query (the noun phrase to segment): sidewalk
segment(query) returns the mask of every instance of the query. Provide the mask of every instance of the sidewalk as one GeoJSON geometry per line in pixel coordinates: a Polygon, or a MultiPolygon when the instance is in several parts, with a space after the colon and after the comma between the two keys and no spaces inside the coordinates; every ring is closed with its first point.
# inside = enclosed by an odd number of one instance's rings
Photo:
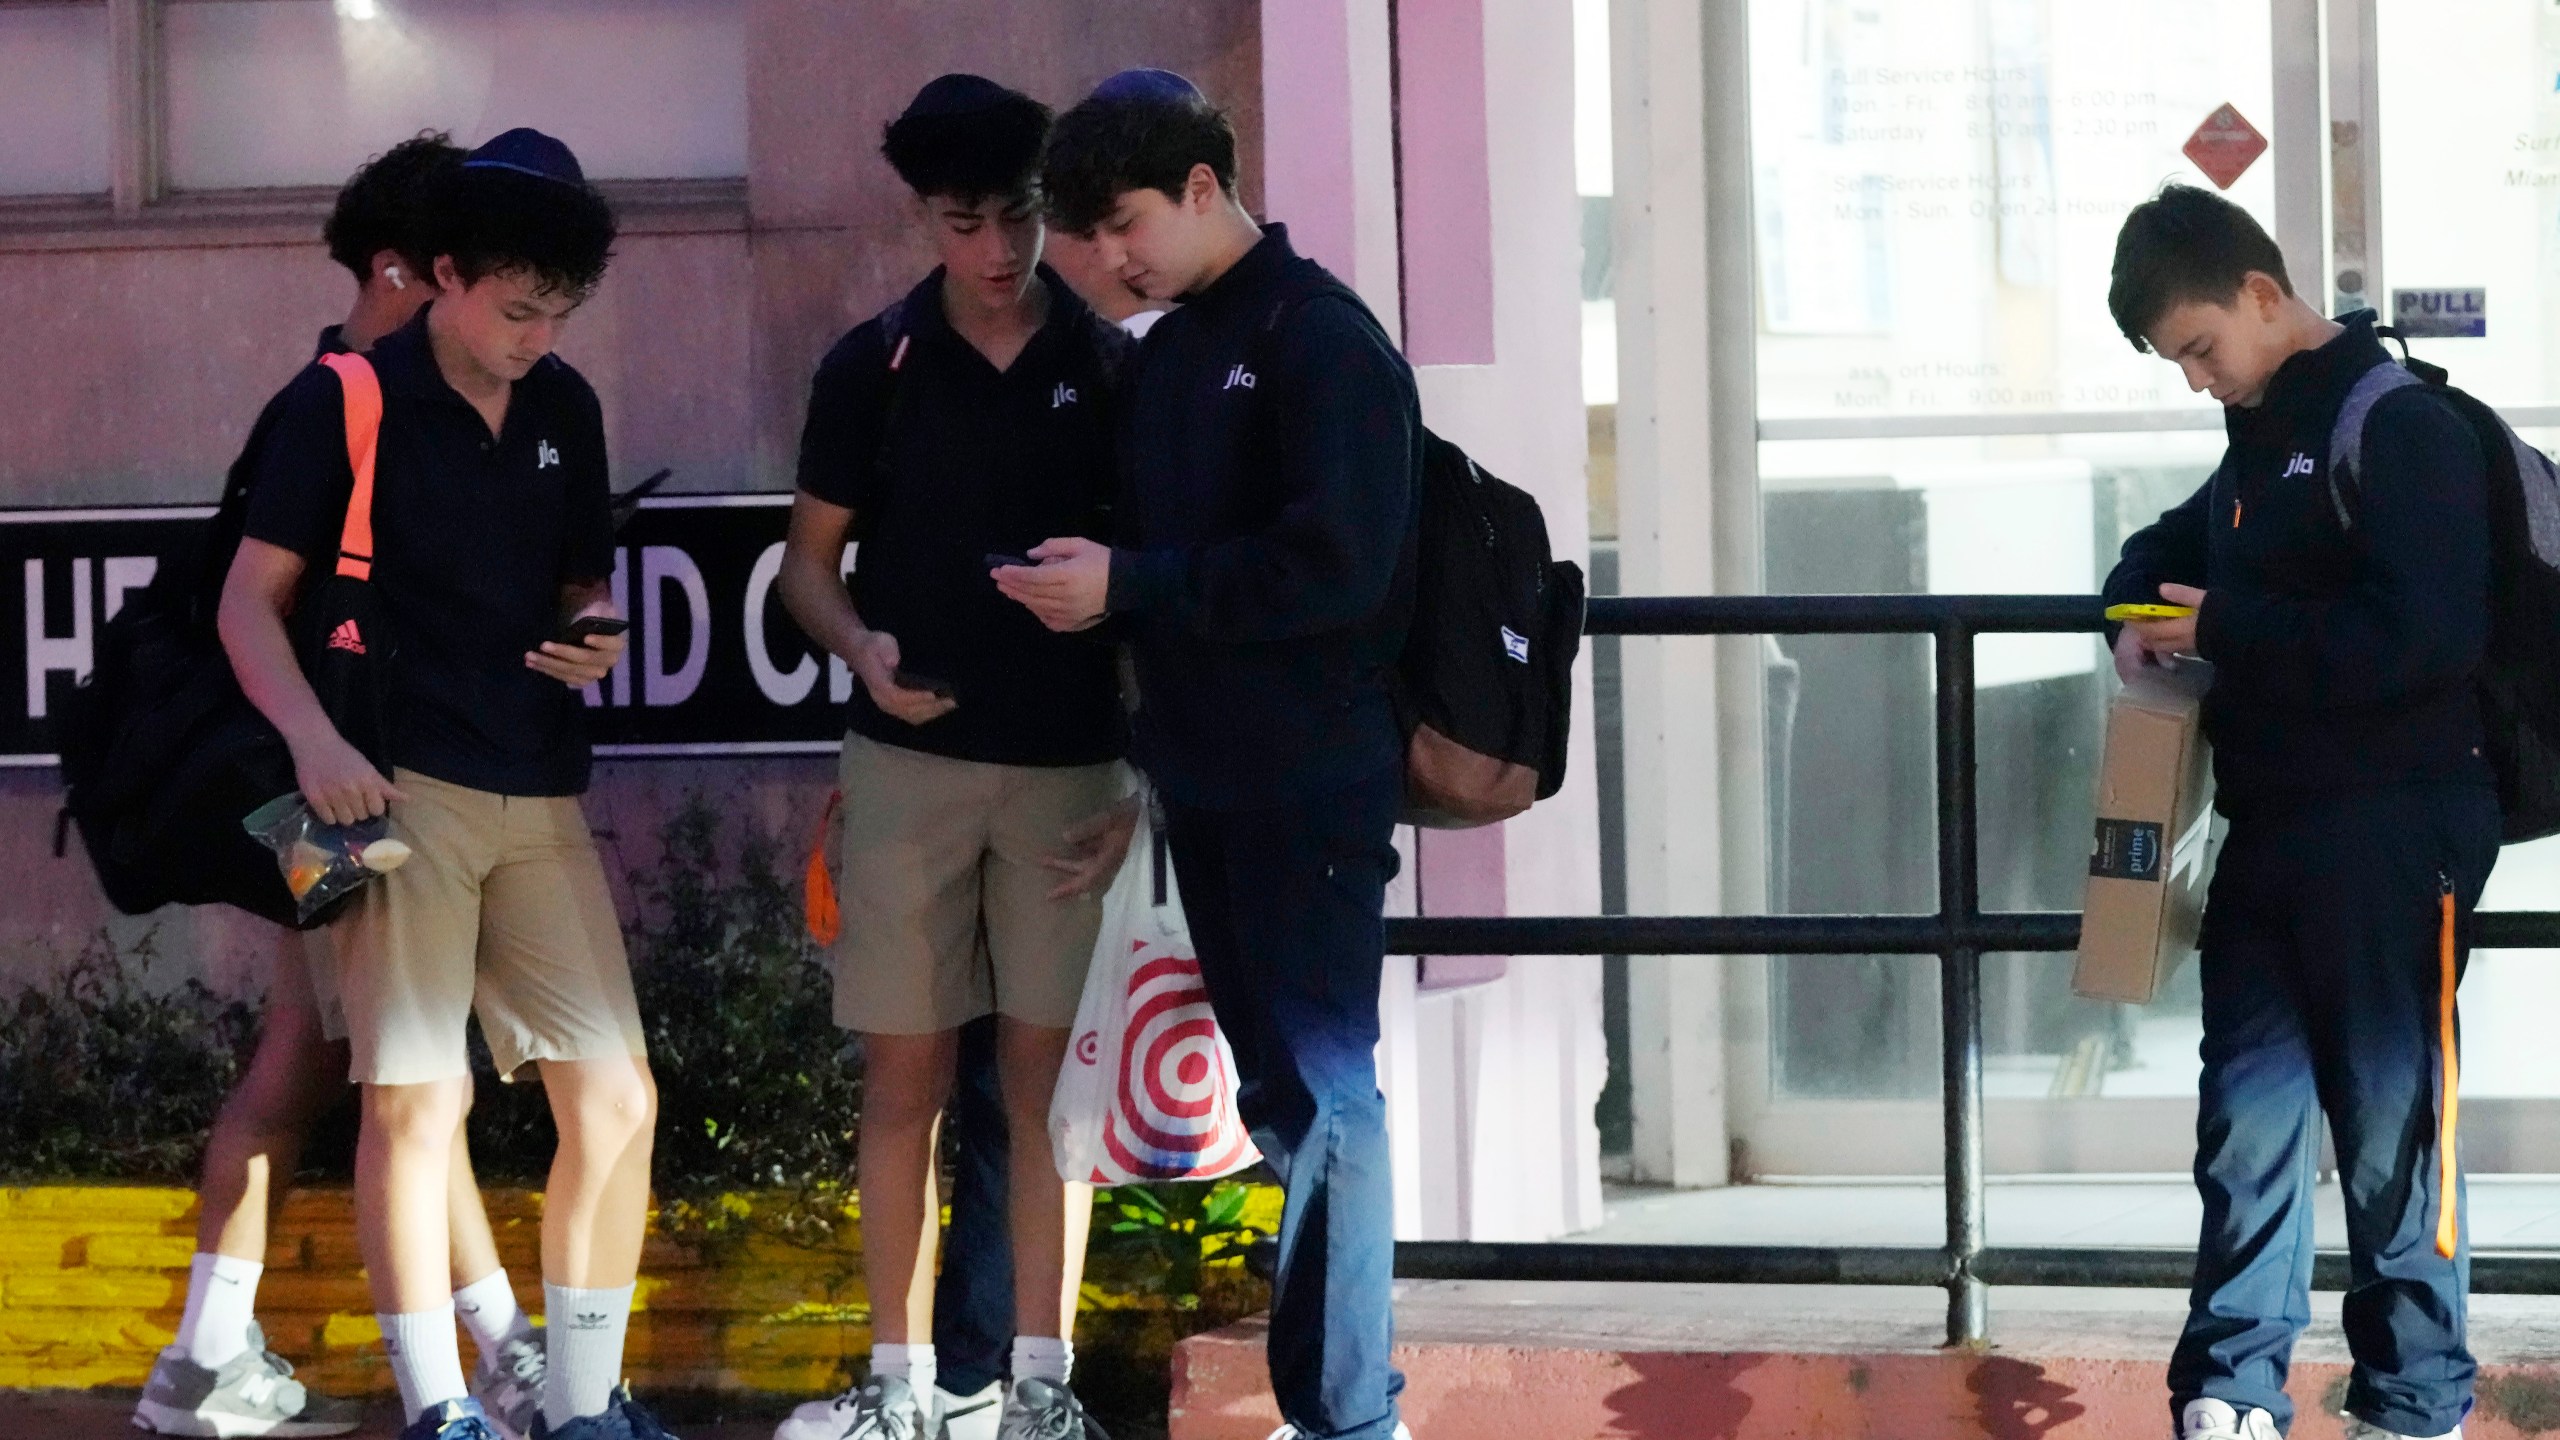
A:
{"type": "MultiPolygon", "coordinates": [[[[0,1440],[141,1440],[142,1434],[130,1422],[136,1392],[0,1391],[0,1440]]],[[[733,1419],[719,1422],[683,1423],[667,1417],[681,1440],[769,1440],[777,1418],[733,1419]]],[[[378,1406],[368,1422],[350,1440],[393,1440],[398,1431],[396,1406],[378,1406]]]]}

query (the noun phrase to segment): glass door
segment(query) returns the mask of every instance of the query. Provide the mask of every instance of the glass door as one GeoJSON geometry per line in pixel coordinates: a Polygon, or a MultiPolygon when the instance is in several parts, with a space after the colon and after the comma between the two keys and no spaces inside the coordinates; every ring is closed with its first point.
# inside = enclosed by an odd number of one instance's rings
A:
{"type": "MultiPolygon", "coordinates": [[[[2548,0],[2380,0],[2362,74],[2345,77],[2375,97],[2379,143],[2356,156],[2378,220],[2378,250],[2363,257],[2368,301],[2420,336],[2409,341],[2413,354],[2448,368],[2454,382],[2495,404],[2532,441],[2548,450],[2560,444],[2560,5],[2548,0]]],[[[2560,1050],[2549,1044],[2549,1018],[2560,1005],[2560,952],[2478,953],[2463,986],[2465,1157],[2477,1172],[2560,1170],[2560,1050]]],[[[2500,909],[2560,909],[2560,839],[2506,848],[2490,883],[2485,904],[2500,909]]],[[[2356,217],[2341,215],[2336,228],[2352,229],[2356,217]]]]}
{"type": "MultiPolygon", "coordinates": [[[[2271,143],[2227,181],[2226,193],[2277,230],[2284,180],[2323,162],[2315,146],[2275,145],[2280,115],[2319,105],[2320,71],[2278,42],[2290,23],[2317,54],[2309,6],[2282,0],[2157,0],[2103,7],[2044,0],[1753,0],[1750,68],[1764,585],[1768,591],[2085,592],[2096,589],[2123,538],[2200,484],[2222,450],[2220,412],[2116,333],[2105,303],[2115,232],[2125,212],[2170,178],[2203,185],[2216,153],[2188,143],[2209,121],[2224,144],[2253,132],[2271,143]]],[[[1921,911],[1934,906],[1931,655],[1925,637],[1783,637],[1771,666],[1768,759],[1772,908],[1795,913],[1921,911]]],[[[1941,1163],[1936,962],[1928,957],[1781,957],[1738,967],[1734,1129],[1745,1174],[1934,1173],[1941,1163]]],[[[2070,956],[2004,955],[1985,959],[1989,1160],[1994,1171],[2181,1171],[2191,1162],[2198,999],[2192,964],[2152,1007],[2100,1005],[2070,994],[2070,956]]],[[[1978,643],[1983,901],[1991,909],[2077,909],[2103,710],[2115,681],[2094,637],[1988,637],[1978,643]]]]}

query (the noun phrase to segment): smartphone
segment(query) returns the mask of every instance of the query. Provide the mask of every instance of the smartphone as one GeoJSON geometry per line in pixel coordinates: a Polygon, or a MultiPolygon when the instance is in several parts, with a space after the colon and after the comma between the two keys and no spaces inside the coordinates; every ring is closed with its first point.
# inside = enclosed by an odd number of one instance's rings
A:
{"type": "Polygon", "coordinates": [[[892,681],[902,689],[924,691],[942,699],[954,699],[954,689],[948,681],[919,674],[902,667],[893,670],[892,681]]]}
{"type": "Polygon", "coordinates": [[[2108,606],[2104,612],[2104,618],[2110,622],[2180,618],[2191,616],[2197,613],[2193,607],[2153,603],[2130,603],[2108,606]]]}
{"type": "Polygon", "coordinates": [[[592,637],[619,636],[628,630],[630,622],[625,618],[594,615],[578,617],[553,638],[558,644],[583,645],[592,637]]]}
{"type": "Polygon", "coordinates": [[[983,556],[985,565],[990,569],[1008,567],[1036,568],[1037,562],[1021,556],[991,553],[983,556]]]}

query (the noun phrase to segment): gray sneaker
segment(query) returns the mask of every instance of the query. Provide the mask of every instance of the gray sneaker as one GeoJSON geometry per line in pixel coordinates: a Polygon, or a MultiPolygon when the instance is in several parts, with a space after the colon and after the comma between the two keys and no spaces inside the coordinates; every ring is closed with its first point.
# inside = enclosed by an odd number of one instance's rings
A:
{"type": "Polygon", "coordinates": [[[906,1377],[882,1374],[828,1402],[812,1402],[802,1405],[776,1429],[775,1440],[937,1440],[940,1430],[939,1417],[928,1413],[906,1377]]]}
{"type": "Polygon", "coordinates": [[[504,1440],[528,1440],[541,1407],[543,1385],[547,1369],[547,1353],[541,1332],[525,1329],[492,1348],[481,1352],[476,1363],[472,1393],[504,1440]]]}
{"type": "Polygon", "coordinates": [[[1037,1378],[1026,1378],[1016,1381],[1007,1396],[998,1432],[998,1440],[1088,1440],[1089,1423],[1074,1393],[1064,1385],[1037,1378]]]}
{"type": "Polygon", "coordinates": [[[216,1370],[198,1364],[174,1346],[160,1352],[131,1422],[136,1428],[167,1436],[218,1437],[315,1437],[344,1435],[357,1429],[362,1409],[355,1403],[312,1394],[292,1376],[293,1366],[265,1349],[263,1333],[254,1324],[249,1330],[249,1348],[216,1370]]]}

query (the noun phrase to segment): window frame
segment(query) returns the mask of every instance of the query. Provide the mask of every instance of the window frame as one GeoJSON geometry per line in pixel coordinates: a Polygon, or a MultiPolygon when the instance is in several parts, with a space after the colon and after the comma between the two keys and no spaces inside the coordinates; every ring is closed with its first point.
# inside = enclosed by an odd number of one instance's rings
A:
{"type": "MultiPolygon", "coordinates": [[[[0,251],[120,248],[171,244],[234,245],[308,241],[311,224],[327,216],[338,190],[334,185],[176,191],[168,184],[167,60],[163,20],[168,6],[192,0],[0,0],[0,8],[104,9],[108,22],[111,75],[110,189],[103,193],[0,196],[0,251]]],[[[742,229],[747,224],[747,178],[739,177],[601,180],[596,187],[613,203],[628,233],[672,233],[742,229]]]]}

